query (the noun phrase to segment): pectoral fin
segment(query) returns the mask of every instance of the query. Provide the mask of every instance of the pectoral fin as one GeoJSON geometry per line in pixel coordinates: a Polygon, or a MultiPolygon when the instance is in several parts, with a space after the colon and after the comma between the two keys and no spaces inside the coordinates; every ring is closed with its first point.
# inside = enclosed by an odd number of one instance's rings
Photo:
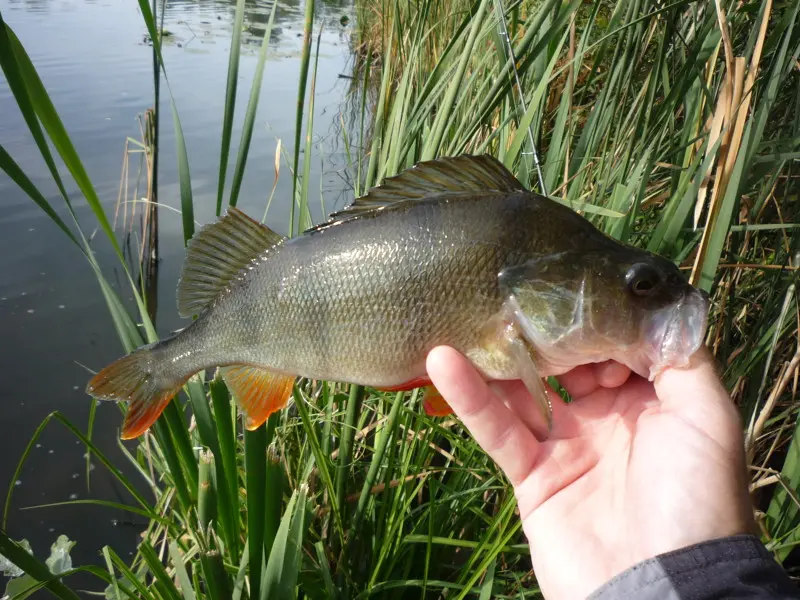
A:
{"type": "Polygon", "coordinates": [[[521,337],[517,336],[508,340],[508,351],[517,369],[517,374],[539,406],[541,412],[547,423],[548,430],[552,430],[552,404],[543,381],[538,372],[529,347],[521,337]]]}
{"type": "Polygon", "coordinates": [[[547,424],[548,430],[552,429],[552,406],[545,386],[536,366],[533,348],[526,342],[516,321],[512,307],[506,306],[485,324],[482,334],[482,350],[491,356],[501,357],[506,369],[510,368],[514,373],[524,384],[538,406],[547,424]]]}
{"type": "Polygon", "coordinates": [[[248,430],[254,430],[266,421],[271,414],[285,407],[288,403],[295,378],[260,368],[244,365],[236,365],[221,368],[220,372],[226,384],[229,388],[238,406],[245,416],[245,425],[248,430]]]}

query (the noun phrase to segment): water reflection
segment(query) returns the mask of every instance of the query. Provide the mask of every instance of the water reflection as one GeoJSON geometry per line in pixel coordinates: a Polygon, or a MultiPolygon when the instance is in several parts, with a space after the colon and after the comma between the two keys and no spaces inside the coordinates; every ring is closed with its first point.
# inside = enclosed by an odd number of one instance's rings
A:
{"type": "MultiPolygon", "coordinates": [[[[158,10],[164,12],[164,45],[198,49],[198,45],[220,43],[229,44],[237,4],[235,0],[171,0],[158,6],[158,10]]],[[[286,37],[300,38],[303,34],[304,3],[299,0],[287,0],[279,3],[275,12],[275,22],[269,38],[270,46],[280,46],[286,37]]],[[[246,4],[241,40],[244,52],[249,48],[260,48],[272,8],[272,2],[249,0],[246,4]]],[[[331,0],[316,4],[318,14],[315,23],[317,31],[320,27],[342,33],[342,16],[348,21],[352,0],[331,0]]],[[[144,41],[149,44],[149,36],[145,35],[144,41]]],[[[341,41],[346,41],[343,34],[341,41]]]]}
{"type": "MultiPolygon", "coordinates": [[[[94,277],[80,254],[19,189],[0,173],[0,273],[0,329],[4,333],[0,359],[8,376],[0,378],[0,396],[5,402],[0,440],[0,494],[4,495],[17,461],[33,432],[45,416],[56,409],[86,431],[90,399],[82,391],[90,372],[115,359],[122,350],[94,277]]],[[[136,0],[0,0],[3,18],[21,39],[49,92],[108,214],[113,215],[119,193],[122,156],[126,139],[141,137],[136,118],[152,106],[152,56],[136,0]]],[[[218,0],[174,0],[164,4],[165,62],[188,147],[197,225],[214,219],[226,77],[235,2],[218,0]]],[[[68,500],[72,494],[129,502],[126,492],[100,467],[92,472],[91,491],[87,492],[85,451],[65,429],[50,425],[32,452],[16,490],[8,531],[14,537],[28,537],[38,557],[43,557],[60,532],[79,542],[73,551],[75,565],[98,563],[100,547],[108,543],[125,555],[137,540],[139,527],[119,527],[131,517],[113,510],[88,506],[19,511],[22,506],[68,500]]],[[[274,182],[274,158],[278,138],[290,157],[292,152],[304,10],[301,0],[283,0],[278,4],[248,163],[238,205],[246,212],[261,219],[274,182]]],[[[339,114],[350,83],[338,75],[349,71],[348,28],[339,23],[343,13],[353,19],[351,0],[317,2],[314,36],[322,32],[315,111],[314,153],[310,185],[314,220],[350,199],[343,175],[345,156],[339,141],[339,114]]],[[[169,107],[164,90],[161,112],[162,155],[159,167],[160,235],[157,286],[151,289],[158,307],[157,328],[162,335],[186,325],[175,310],[175,290],[183,257],[177,161],[169,107]]],[[[0,74],[0,141],[65,219],[70,220],[4,80],[0,74]]],[[[235,162],[243,117],[271,3],[247,0],[231,163],[235,162]]],[[[114,405],[102,404],[98,410],[92,439],[120,465],[125,464],[116,444],[121,415],[114,405]]],[[[278,231],[287,231],[291,186],[285,161],[266,223],[278,231]]],[[[102,268],[118,290],[128,287],[103,236],[95,235],[92,243],[102,268]]],[[[69,178],[65,182],[88,235],[96,229],[96,220],[69,178]]]]}

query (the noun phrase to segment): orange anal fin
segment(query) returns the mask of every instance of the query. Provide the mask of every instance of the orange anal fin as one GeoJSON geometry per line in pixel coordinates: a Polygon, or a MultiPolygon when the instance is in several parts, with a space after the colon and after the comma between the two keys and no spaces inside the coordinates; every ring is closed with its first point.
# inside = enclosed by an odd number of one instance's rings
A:
{"type": "Polygon", "coordinates": [[[420,377],[395,386],[375,388],[381,391],[390,392],[398,392],[409,391],[417,388],[429,386],[431,383],[430,379],[426,377],[420,377]]]}
{"type": "Polygon", "coordinates": [[[288,403],[294,382],[296,377],[281,374],[261,368],[244,365],[237,365],[220,368],[221,374],[224,380],[245,417],[245,427],[249,430],[255,430],[268,419],[270,415],[285,407],[288,403]]]}
{"type": "Polygon", "coordinates": [[[437,389],[434,386],[430,385],[425,388],[425,391],[423,397],[423,407],[426,413],[430,416],[445,416],[453,414],[453,410],[437,389]]]}
{"type": "Polygon", "coordinates": [[[121,439],[126,440],[133,439],[141,435],[150,428],[159,417],[170,401],[178,392],[180,388],[146,399],[138,398],[131,399],[124,421],[121,434],[121,439]]]}

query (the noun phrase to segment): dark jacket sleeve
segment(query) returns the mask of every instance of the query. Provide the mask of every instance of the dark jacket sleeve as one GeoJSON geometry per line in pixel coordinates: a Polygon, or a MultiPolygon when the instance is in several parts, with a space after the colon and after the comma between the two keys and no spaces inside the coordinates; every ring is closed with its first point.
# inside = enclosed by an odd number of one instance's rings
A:
{"type": "Polygon", "coordinates": [[[783,569],[773,558],[759,539],[750,535],[740,535],[709,541],[657,556],[636,565],[612,579],[590,596],[590,600],[619,600],[623,599],[652,600],[691,600],[732,599],[753,600],[800,599],[800,591],[783,569]]]}

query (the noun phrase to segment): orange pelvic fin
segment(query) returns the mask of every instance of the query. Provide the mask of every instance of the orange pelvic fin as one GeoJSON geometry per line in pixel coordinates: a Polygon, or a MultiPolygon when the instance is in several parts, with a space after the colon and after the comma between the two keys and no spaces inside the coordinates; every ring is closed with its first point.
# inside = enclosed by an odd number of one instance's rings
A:
{"type": "Polygon", "coordinates": [[[426,413],[431,416],[445,416],[453,413],[452,409],[432,383],[428,377],[419,377],[399,385],[390,387],[381,387],[376,389],[388,392],[399,392],[408,391],[419,388],[424,388],[423,399],[423,407],[426,413]]]}
{"type": "Polygon", "coordinates": [[[245,425],[248,430],[255,430],[268,419],[270,415],[286,406],[290,398],[295,377],[281,374],[261,368],[245,365],[236,365],[220,368],[221,374],[245,417],[245,425]]]}
{"type": "Polygon", "coordinates": [[[381,391],[390,392],[396,392],[409,391],[417,388],[429,386],[431,383],[430,379],[426,377],[420,377],[403,383],[397,386],[383,387],[375,388],[381,391]]]}
{"type": "Polygon", "coordinates": [[[127,401],[129,405],[122,429],[121,438],[126,440],[136,438],[149,429],[158,418],[171,399],[177,394],[189,377],[167,387],[160,383],[150,370],[150,346],[145,346],[116,361],[102,370],[91,379],[86,388],[87,393],[96,398],[104,400],[127,401]]]}
{"type": "Polygon", "coordinates": [[[430,416],[446,416],[452,414],[453,410],[438,390],[432,385],[430,385],[425,388],[423,399],[423,406],[426,413],[430,416]]]}

